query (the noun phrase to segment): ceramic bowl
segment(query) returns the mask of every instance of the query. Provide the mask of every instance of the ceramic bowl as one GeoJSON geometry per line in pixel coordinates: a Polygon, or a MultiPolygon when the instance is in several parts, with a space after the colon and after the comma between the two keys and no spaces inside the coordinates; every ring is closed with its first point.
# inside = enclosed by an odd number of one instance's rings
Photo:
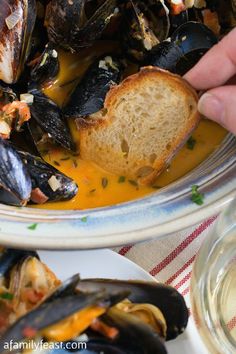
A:
{"type": "Polygon", "coordinates": [[[147,197],[129,202],[107,207],[83,211],[60,211],[19,208],[1,205],[0,216],[0,244],[15,247],[50,249],[81,249],[102,248],[134,243],[164,236],[196,224],[202,220],[219,212],[232,200],[236,185],[236,138],[229,134],[214,153],[195,169],[184,177],[147,197]],[[191,185],[198,185],[201,192],[205,196],[203,206],[198,206],[191,201],[191,185]]]}

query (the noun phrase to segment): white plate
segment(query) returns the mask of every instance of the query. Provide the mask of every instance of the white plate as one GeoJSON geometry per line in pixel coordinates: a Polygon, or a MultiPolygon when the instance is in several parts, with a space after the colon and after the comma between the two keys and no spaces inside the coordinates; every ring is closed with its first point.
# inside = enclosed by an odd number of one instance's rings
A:
{"type": "MultiPolygon", "coordinates": [[[[56,274],[59,278],[63,280],[69,277],[75,273],[79,272],[82,278],[96,277],[105,278],[124,279],[155,281],[155,279],[140,267],[126,258],[110,250],[99,250],[97,251],[86,251],[54,252],[43,251],[39,252],[41,258],[56,274]]],[[[192,318],[190,317],[187,329],[184,333],[176,339],[166,344],[167,348],[169,354],[207,354],[208,352],[205,348],[198,334],[192,318]]]]}

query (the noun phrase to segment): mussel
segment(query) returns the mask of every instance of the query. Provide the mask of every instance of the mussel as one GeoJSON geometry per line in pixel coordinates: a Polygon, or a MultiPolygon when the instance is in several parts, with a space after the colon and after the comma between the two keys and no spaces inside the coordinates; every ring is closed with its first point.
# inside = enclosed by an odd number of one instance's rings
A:
{"type": "Polygon", "coordinates": [[[34,27],[36,16],[36,0],[2,0],[1,3],[0,26],[1,37],[0,44],[0,79],[9,84],[17,81],[22,71],[28,55],[30,47],[30,39],[34,27]]]}
{"type": "Polygon", "coordinates": [[[173,33],[169,41],[165,41],[154,47],[145,59],[144,65],[150,65],[157,66],[164,69],[169,70],[180,75],[184,74],[193,67],[206,52],[214,45],[218,42],[218,40],[214,33],[205,25],[197,22],[190,21],[183,24],[173,33]]]}
{"type": "Polygon", "coordinates": [[[26,205],[30,200],[35,203],[44,203],[49,200],[50,201],[67,200],[72,198],[78,192],[78,187],[74,181],[50,165],[45,162],[39,157],[32,155],[29,153],[17,150],[7,141],[0,138],[0,161],[1,165],[0,176],[0,202],[11,205],[22,206],[26,205]]]}
{"type": "Polygon", "coordinates": [[[95,40],[100,38],[104,30],[109,23],[112,17],[116,14],[118,1],[114,0],[94,1],[89,0],[73,1],[71,2],[67,0],[51,0],[47,7],[45,21],[47,28],[50,41],[62,47],[71,51],[78,51],[82,48],[90,46],[95,40]]]}
{"type": "Polygon", "coordinates": [[[53,291],[61,283],[52,272],[40,261],[37,252],[11,249],[4,249],[0,255],[0,319],[0,333],[3,333],[9,326],[12,322],[29,311],[34,307],[53,291]]]}
{"type": "Polygon", "coordinates": [[[0,202],[11,205],[22,206],[26,205],[30,198],[32,187],[31,180],[28,171],[21,158],[14,148],[7,141],[0,138],[0,162],[1,166],[0,173],[0,202]]]}
{"type": "Polygon", "coordinates": [[[32,185],[32,189],[30,198],[32,202],[39,204],[45,203],[47,201],[57,201],[68,200],[72,198],[76,195],[78,191],[78,187],[76,183],[70,178],[65,175],[52,166],[48,164],[39,157],[23,151],[18,151],[18,153],[26,167],[30,177],[32,185]]]}
{"type": "MultiPolygon", "coordinates": [[[[86,338],[86,347],[80,352],[85,353],[134,354],[167,354],[164,344],[165,333],[167,329],[167,339],[172,339],[183,331],[187,324],[188,312],[183,298],[176,290],[163,284],[139,281],[120,281],[109,279],[89,279],[81,280],[78,273],[61,283],[56,277],[35,255],[26,253],[15,256],[16,263],[11,269],[7,281],[1,282],[0,291],[0,298],[4,307],[0,306],[0,316],[3,308],[8,310],[8,316],[13,313],[13,323],[7,322],[1,336],[0,343],[0,353],[9,353],[5,343],[10,342],[25,342],[42,338],[46,341],[66,343],[70,341],[80,340],[81,335],[86,338]],[[10,300],[2,296],[3,292],[14,295],[10,300]],[[35,300],[28,304],[33,292],[35,300]],[[39,288],[44,293],[39,300],[39,288]],[[27,279],[30,282],[27,287],[27,279]],[[26,292],[29,296],[23,296],[26,292]],[[19,309],[23,309],[21,315],[19,309]]],[[[15,250],[10,250],[6,253],[10,254],[15,250]]]]}
{"type": "Polygon", "coordinates": [[[35,120],[44,132],[48,134],[50,138],[63,147],[70,150],[75,150],[75,146],[70,132],[68,124],[60,108],[40,90],[34,88],[29,91],[32,96],[33,94],[33,102],[30,107],[31,115],[32,115],[31,119],[35,120]]]}
{"type": "Polygon", "coordinates": [[[84,279],[79,283],[78,288],[83,291],[93,291],[101,289],[105,289],[111,293],[114,291],[122,290],[126,290],[130,292],[128,299],[134,303],[141,303],[145,302],[152,304],[160,309],[166,321],[167,327],[166,340],[173,339],[183,332],[187,325],[188,319],[188,311],[183,297],[172,287],[157,283],[149,283],[134,281],[124,281],[100,279],[84,279]]]}
{"type": "Polygon", "coordinates": [[[142,1],[128,0],[125,11],[125,24],[124,26],[122,42],[127,53],[130,58],[136,61],[142,61],[149,51],[159,43],[166,39],[168,36],[170,25],[168,13],[168,10],[164,2],[155,0],[142,1]]]}
{"type": "Polygon", "coordinates": [[[122,76],[123,66],[119,59],[107,55],[102,57],[97,60],[90,66],[82,79],[78,85],[75,89],[63,111],[66,118],[83,118],[98,111],[103,108],[103,105],[106,94],[113,85],[118,84],[122,76]]]}
{"type": "Polygon", "coordinates": [[[49,43],[48,43],[45,48],[42,54],[36,59],[36,63],[33,67],[30,74],[30,87],[36,87],[36,88],[43,84],[47,83],[53,79],[58,74],[59,70],[59,66],[58,53],[54,46],[49,43]]]}

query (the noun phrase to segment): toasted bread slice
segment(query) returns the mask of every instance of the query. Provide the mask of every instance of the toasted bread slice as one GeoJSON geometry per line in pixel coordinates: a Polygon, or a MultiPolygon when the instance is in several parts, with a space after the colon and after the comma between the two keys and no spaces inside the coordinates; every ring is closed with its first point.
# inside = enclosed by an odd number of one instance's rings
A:
{"type": "Polygon", "coordinates": [[[141,184],[152,184],[158,175],[164,170],[180,147],[184,144],[197,124],[200,118],[197,109],[198,95],[181,77],[154,67],[144,67],[140,72],[125,79],[121,84],[110,89],[106,97],[103,110],[80,122],[81,135],[80,146],[81,158],[93,161],[106,170],[118,175],[123,175],[136,180],[141,184]]]}

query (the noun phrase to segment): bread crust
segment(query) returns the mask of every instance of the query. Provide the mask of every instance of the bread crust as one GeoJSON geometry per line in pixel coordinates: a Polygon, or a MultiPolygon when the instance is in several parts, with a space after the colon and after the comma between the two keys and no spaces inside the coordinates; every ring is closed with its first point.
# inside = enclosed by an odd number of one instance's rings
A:
{"type": "MultiPolygon", "coordinates": [[[[139,183],[146,185],[154,183],[158,175],[169,165],[171,160],[182,146],[183,146],[198,124],[200,119],[200,115],[197,111],[197,106],[198,96],[195,90],[182,78],[165,70],[150,66],[142,68],[139,72],[128,77],[118,85],[111,88],[107,94],[105,99],[103,112],[99,112],[88,119],[88,123],[83,122],[80,126],[80,144],[81,158],[90,159],[96,163],[100,164],[100,160],[95,158],[96,152],[93,152],[92,157],[87,151],[88,147],[87,142],[88,135],[100,130],[108,128],[113,123],[116,118],[116,105],[121,97],[128,94],[145,85],[149,85],[151,81],[160,80],[164,82],[182,97],[186,98],[186,101],[192,100],[193,104],[192,111],[184,127],[183,127],[181,135],[175,137],[175,145],[170,151],[166,150],[159,159],[154,161],[152,165],[153,171],[144,176],[136,177],[139,183]]],[[[127,169],[126,177],[134,177],[134,173],[132,173],[127,169]]],[[[116,164],[116,160],[111,152],[107,152],[115,162],[112,163],[116,164]]],[[[139,166],[142,165],[142,161],[139,161],[139,166]]],[[[109,172],[114,172],[116,169],[114,164],[114,170],[109,172]]],[[[106,169],[106,166],[102,165],[100,166],[106,169]]]]}

